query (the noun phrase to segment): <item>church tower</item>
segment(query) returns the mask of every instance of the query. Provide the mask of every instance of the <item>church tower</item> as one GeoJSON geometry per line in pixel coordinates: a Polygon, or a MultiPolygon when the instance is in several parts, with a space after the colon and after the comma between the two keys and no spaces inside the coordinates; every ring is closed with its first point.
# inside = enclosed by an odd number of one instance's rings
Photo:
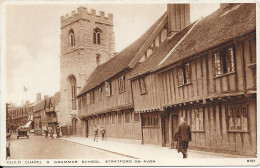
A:
{"type": "Polygon", "coordinates": [[[80,131],[80,120],[78,117],[78,108],[76,98],[77,93],[82,89],[85,84],[87,79],[96,67],[96,66],[105,62],[113,56],[114,52],[114,44],[113,19],[113,15],[111,14],[106,15],[102,10],[96,15],[96,10],[92,9],[89,12],[87,8],[81,6],[75,11],[70,12],[72,13],[61,17],[60,52],[60,93],[61,97],[60,102],[60,110],[61,115],[59,119],[60,125],[69,127],[71,135],[79,135],[80,131]]]}

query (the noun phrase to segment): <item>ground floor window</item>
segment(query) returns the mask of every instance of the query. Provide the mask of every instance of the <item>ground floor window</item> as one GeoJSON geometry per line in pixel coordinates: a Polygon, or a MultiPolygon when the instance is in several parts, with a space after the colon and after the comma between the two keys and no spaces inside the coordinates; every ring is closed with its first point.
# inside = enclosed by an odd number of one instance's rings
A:
{"type": "Polygon", "coordinates": [[[192,131],[204,131],[204,127],[203,114],[203,109],[202,107],[200,108],[195,108],[191,110],[191,117],[192,115],[191,119],[192,117],[191,123],[191,127],[192,131]]]}
{"type": "Polygon", "coordinates": [[[140,113],[134,113],[134,120],[135,122],[139,122],[140,119],[139,114],[140,113]]]}
{"type": "Polygon", "coordinates": [[[109,124],[109,115],[107,115],[106,118],[106,124],[109,124]]]}
{"type": "Polygon", "coordinates": [[[239,131],[239,130],[243,131],[247,131],[248,129],[248,109],[247,105],[243,104],[233,104],[228,106],[228,130],[231,131],[239,131]]]}
{"type": "Polygon", "coordinates": [[[130,123],[131,119],[131,113],[130,112],[126,112],[125,115],[125,123],[130,123]]]}
{"type": "Polygon", "coordinates": [[[114,114],[112,114],[112,124],[115,124],[116,119],[116,115],[114,114]]]}
{"type": "Polygon", "coordinates": [[[158,127],[159,125],[159,116],[157,115],[145,115],[147,116],[143,116],[142,121],[143,119],[143,126],[146,127],[158,127]]]}

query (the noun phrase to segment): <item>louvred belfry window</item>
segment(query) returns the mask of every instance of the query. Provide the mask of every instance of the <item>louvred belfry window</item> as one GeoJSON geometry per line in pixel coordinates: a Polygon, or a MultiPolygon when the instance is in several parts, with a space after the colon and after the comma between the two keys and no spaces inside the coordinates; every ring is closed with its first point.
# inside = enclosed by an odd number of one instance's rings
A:
{"type": "Polygon", "coordinates": [[[69,32],[70,40],[70,47],[74,47],[75,45],[75,36],[74,31],[72,28],[69,32]]]}
{"type": "Polygon", "coordinates": [[[96,44],[101,44],[101,30],[97,28],[95,30],[94,28],[93,35],[93,43],[96,44]]]}

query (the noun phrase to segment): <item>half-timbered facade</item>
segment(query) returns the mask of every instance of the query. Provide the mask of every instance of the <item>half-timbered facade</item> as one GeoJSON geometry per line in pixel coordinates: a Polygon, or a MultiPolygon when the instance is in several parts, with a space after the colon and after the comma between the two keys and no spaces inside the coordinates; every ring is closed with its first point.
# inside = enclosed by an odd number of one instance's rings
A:
{"type": "Polygon", "coordinates": [[[144,143],[159,144],[163,146],[169,146],[173,148],[176,146],[173,140],[173,135],[182,116],[186,117],[192,131],[192,141],[189,148],[208,151],[221,152],[254,156],[256,155],[256,44],[256,8],[255,4],[231,4],[220,6],[222,7],[212,14],[195,22],[170,38],[155,52],[145,61],[136,68],[131,74],[134,105],[135,112],[141,113],[142,127],[142,140],[144,143]]]}
{"type": "Polygon", "coordinates": [[[78,95],[79,109],[79,115],[82,121],[82,136],[85,137],[92,136],[94,127],[96,124],[99,128],[104,127],[106,131],[106,137],[111,138],[133,140],[141,141],[142,134],[141,129],[140,114],[134,113],[131,81],[129,79],[129,75],[132,69],[133,69],[142,62],[146,60],[167,38],[167,20],[168,16],[166,12],[137,40],[105,63],[98,66],[87,81],[87,83],[78,95]]]}

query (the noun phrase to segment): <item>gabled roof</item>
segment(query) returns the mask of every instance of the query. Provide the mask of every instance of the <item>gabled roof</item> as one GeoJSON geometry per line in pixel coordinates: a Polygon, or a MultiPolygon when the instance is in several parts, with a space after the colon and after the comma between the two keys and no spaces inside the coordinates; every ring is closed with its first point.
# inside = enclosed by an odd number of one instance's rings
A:
{"type": "Polygon", "coordinates": [[[176,34],[171,38],[166,39],[150,56],[150,57],[138,66],[131,72],[130,77],[131,78],[137,77],[137,76],[145,74],[153,71],[154,67],[154,65],[158,65],[161,60],[168,54],[171,49],[175,47],[179,41],[183,38],[192,27],[194,24],[194,23],[188,26],[184,29],[176,34]]]}
{"type": "MultiPolygon", "coordinates": [[[[229,8],[219,9],[213,13],[203,19],[197,23],[194,27],[178,46],[174,50],[167,59],[163,60],[170,50],[171,46],[174,46],[174,42],[168,44],[168,40],[162,45],[158,48],[156,52],[151,55],[149,59],[138,66],[138,68],[132,72],[131,76],[132,78],[145,73],[154,71],[158,70],[182,60],[189,57],[207,50],[226,42],[233,39],[233,38],[241,36],[256,30],[256,4],[239,4],[229,8]]],[[[173,38],[177,40],[177,36],[173,38]]],[[[178,33],[176,36],[180,35],[178,33]]]]}
{"type": "Polygon", "coordinates": [[[54,106],[56,105],[56,102],[57,104],[60,98],[60,92],[56,92],[52,97],[46,99],[46,103],[48,107],[49,106],[51,102],[52,106],[54,106]]]}
{"type": "Polygon", "coordinates": [[[38,101],[38,103],[34,106],[33,111],[34,112],[40,111],[40,110],[44,109],[45,105],[45,99],[38,101]]]}
{"type": "Polygon", "coordinates": [[[167,13],[164,13],[144,34],[134,42],[117,54],[112,58],[108,61],[98,66],[97,67],[88,79],[85,86],[82,89],[78,95],[79,96],[92,89],[111,78],[117,74],[128,68],[129,65],[136,55],[142,48],[145,43],[146,45],[146,40],[151,36],[156,29],[159,23],[160,24],[163,20],[167,19],[167,13]]]}

